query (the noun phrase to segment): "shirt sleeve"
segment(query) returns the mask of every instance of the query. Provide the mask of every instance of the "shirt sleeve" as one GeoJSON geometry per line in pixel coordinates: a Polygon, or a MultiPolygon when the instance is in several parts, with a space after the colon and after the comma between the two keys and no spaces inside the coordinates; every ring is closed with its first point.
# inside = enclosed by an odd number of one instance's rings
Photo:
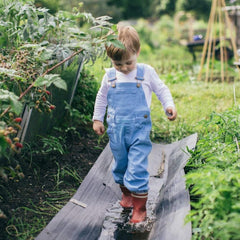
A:
{"type": "Polygon", "coordinates": [[[105,74],[102,81],[101,86],[97,94],[94,107],[94,111],[92,120],[98,120],[103,122],[106,110],[107,104],[107,97],[108,89],[107,78],[106,74],[105,74]]]}
{"type": "Polygon", "coordinates": [[[168,107],[175,107],[173,99],[171,93],[169,89],[164,83],[165,82],[161,81],[155,70],[152,67],[151,76],[151,86],[152,90],[156,95],[159,101],[161,102],[165,112],[168,107]]]}

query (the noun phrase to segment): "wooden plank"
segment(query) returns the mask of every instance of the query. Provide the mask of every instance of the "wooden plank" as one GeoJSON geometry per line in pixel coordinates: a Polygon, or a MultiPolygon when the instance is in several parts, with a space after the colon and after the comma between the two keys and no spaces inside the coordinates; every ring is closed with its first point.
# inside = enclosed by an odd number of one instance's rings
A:
{"type": "Polygon", "coordinates": [[[158,202],[156,206],[156,220],[151,231],[150,235],[148,239],[151,240],[159,239],[160,240],[166,240],[179,239],[190,240],[192,235],[191,227],[191,223],[184,225],[184,220],[190,209],[190,199],[189,194],[185,186],[184,172],[183,168],[184,168],[190,156],[187,152],[187,148],[191,150],[194,150],[197,140],[197,134],[194,134],[178,142],[173,143],[165,147],[166,157],[167,178],[163,188],[161,190],[159,196],[158,202]]]}
{"type": "MultiPolygon", "coordinates": [[[[56,216],[51,221],[43,231],[37,236],[36,240],[67,240],[82,240],[89,239],[91,240],[98,239],[101,234],[103,224],[106,211],[109,207],[120,200],[121,194],[119,187],[114,181],[111,173],[111,169],[113,158],[109,146],[108,144],[72,198],[87,205],[85,208],[69,201],[56,216]]],[[[150,239],[159,239],[166,240],[171,238],[155,238],[160,232],[163,236],[167,236],[168,230],[173,232],[168,236],[187,236],[191,235],[191,224],[183,226],[184,217],[189,210],[189,196],[185,188],[183,176],[183,169],[189,157],[186,151],[187,145],[190,149],[194,148],[197,140],[197,135],[195,134],[178,142],[166,145],[162,144],[153,144],[153,148],[149,158],[150,185],[151,191],[149,194],[150,198],[156,199],[156,209],[157,219],[150,234],[150,239]],[[164,159],[165,163],[164,173],[160,179],[157,175],[164,159]],[[179,223],[179,228],[174,225],[179,223]],[[158,195],[159,189],[161,189],[159,196],[158,195]]],[[[182,238],[181,239],[187,240],[190,238],[182,238]]]]}
{"type": "Polygon", "coordinates": [[[149,239],[152,240],[158,239],[159,240],[168,240],[179,239],[190,240],[192,235],[191,227],[191,223],[187,223],[185,226],[184,220],[190,209],[190,200],[188,191],[185,188],[184,175],[184,171],[182,170],[175,176],[174,181],[171,181],[171,184],[167,184],[162,190],[159,197],[158,204],[156,208],[156,213],[157,217],[153,227],[150,234],[149,239]]]}
{"type": "Polygon", "coordinates": [[[76,193],[72,198],[87,204],[86,209],[71,202],[67,203],[63,208],[52,220],[44,230],[39,235],[36,239],[40,240],[51,239],[95,239],[99,236],[102,226],[103,217],[108,203],[117,201],[121,197],[120,191],[114,190],[112,186],[115,184],[112,178],[110,169],[112,160],[110,149],[108,144],[94,165],[76,193]]]}
{"type": "Polygon", "coordinates": [[[148,220],[140,225],[136,226],[137,232],[134,227],[128,225],[129,217],[118,207],[120,203],[115,203],[107,209],[102,231],[98,240],[110,240],[119,239],[123,240],[127,239],[150,240],[166,240],[179,239],[190,240],[192,235],[191,228],[191,223],[184,225],[184,220],[190,209],[190,200],[188,192],[185,188],[184,171],[183,169],[189,157],[186,147],[193,150],[197,140],[197,135],[193,135],[178,142],[168,145],[153,144],[153,149],[149,157],[150,187],[149,196],[147,204],[148,220]],[[164,160],[165,164],[162,176],[155,175],[164,160]]]}
{"type": "Polygon", "coordinates": [[[106,210],[103,224],[101,233],[98,240],[108,240],[117,239],[121,240],[130,239],[136,239],[140,240],[143,239],[147,239],[150,230],[156,217],[155,212],[156,205],[159,193],[163,185],[167,178],[167,169],[162,169],[161,167],[163,162],[165,162],[165,157],[164,148],[161,148],[159,144],[153,143],[153,147],[151,152],[149,156],[149,163],[148,170],[150,175],[149,184],[150,190],[148,194],[147,209],[148,220],[142,224],[144,225],[139,227],[140,230],[147,229],[149,230],[144,232],[144,233],[129,229],[128,220],[129,222],[130,212],[128,213],[124,212],[123,208],[119,204],[119,199],[117,202],[110,204],[106,210]],[[161,175],[159,170],[162,170],[161,175]]]}

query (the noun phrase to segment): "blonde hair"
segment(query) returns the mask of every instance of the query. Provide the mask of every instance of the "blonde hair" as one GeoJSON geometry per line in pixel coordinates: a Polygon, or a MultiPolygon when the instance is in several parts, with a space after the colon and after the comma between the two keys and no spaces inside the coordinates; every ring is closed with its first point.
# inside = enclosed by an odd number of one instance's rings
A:
{"type": "Polygon", "coordinates": [[[107,56],[114,60],[121,60],[127,58],[131,55],[133,54],[137,54],[140,50],[140,43],[139,36],[136,30],[131,26],[126,26],[118,24],[118,26],[117,24],[118,35],[117,39],[124,45],[125,49],[120,48],[113,45],[113,44],[109,46],[106,46],[107,56]]]}

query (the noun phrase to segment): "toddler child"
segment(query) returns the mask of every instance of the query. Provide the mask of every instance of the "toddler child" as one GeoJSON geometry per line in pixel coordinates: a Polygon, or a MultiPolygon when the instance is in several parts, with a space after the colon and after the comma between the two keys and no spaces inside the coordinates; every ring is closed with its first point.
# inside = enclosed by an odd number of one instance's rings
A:
{"type": "Polygon", "coordinates": [[[136,223],[144,221],[147,215],[146,210],[146,205],[149,187],[149,174],[147,170],[148,164],[148,156],[151,150],[152,146],[150,139],[151,122],[150,111],[152,92],[156,94],[162,105],[167,115],[169,120],[175,120],[177,114],[171,94],[167,86],[161,81],[153,68],[147,64],[137,63],[137,59],[140,53],[140,40],[137,32],[132,26],[118,26],[118,40],[125,46],[124,50],[113,45],[106,46],[107,55],[111,60],[114,67],[107,70],[103,78],[102,83],[97,95],[94,109],[93,122],[93,129],[98,135],[102,135],[105,131],[103,122],[107,107],[107,114],[106,118],[108,126],[107,133],[109,137],[111,150],[115,161],[112,171],[115,182],[120,185],[122,193],[122,198],[120,204],[123,208],[133,208],[133,212],[130,221],[132,223],[136,223]]]}

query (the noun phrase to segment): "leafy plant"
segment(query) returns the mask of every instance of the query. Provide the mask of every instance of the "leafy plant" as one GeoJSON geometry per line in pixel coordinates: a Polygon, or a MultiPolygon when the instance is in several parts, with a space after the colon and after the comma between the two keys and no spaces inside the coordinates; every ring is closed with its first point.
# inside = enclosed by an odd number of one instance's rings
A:
{"type": "Polygon", "coordinates": [[[42,137],[41,140],[42,144],[43,142],[43,146],[41,152],[46,154],[53,153],[58,153],[62,155],[65,153],[64,146],[63,148],[64,140],[62,137],[47,136],[49,137],[42,137]]]}
{"type": "Polygon", "coordinates": [[[56,161],[57,167],[57,172],[54,176],[56,184],[55,188],[58,189],[59,189],[59,186],[64,183],[66,184],[66,179],[71,179],[70,184],[76,183],[77,187],[82,181],[82,179],[79,174],[77,170],[72,168],[68,166],[61,167],[59,163],[57,162],[56,161]]]}
{"type": "Polygon", "coordinates": [[[240,209],[239,200],[240,196],[239,191],[240,184],[239,159],[239,144],[240,138],[239,131],[240,123],[239,119],[240,109],[237,107],[219,114],[213,112],[208,120],[204,120],[200,122],[203,130],[202,135],[197,144],[196,149],[192,154],[192,156],[187,166],[188,172],[186,176],[188,187],[190,187],[191,195],[195,200],[191,202],[193,208],[187,219],[192,221],[194,233],[193,239],[239,239],[240,209]]]}
{"type": "Polygon", "coordinates": [[[110,17],[107,16],[95,18],[89,13],[81,12],[81,4],[70,13],[61,11],[54,15],[50,14],[48,10],[44,8],[36,8],[32,2],[13,1],[12,3],[0,3],[0,29],[2,34],[0,36],[0,44],[1,48],[0,53],[0,111],[1,131],[0,136],[1,142],[0,153],[0,157],[6,157],[8,154],[8,149],[18,153],[23,144],[17,141],[13,145],[13,141],[20,127],[22,107],[26,105],[30,108],[35,108],[40,112],[50,112],[56,108],[51,102],[51,92],[47,89],[52,85],[62,89],[66,90],[67,86],[61,75],[61,71],[72,63],[75,56],[82,54],[86,61],[95,60],[97,56],[103,54],[105,48],[105,44],[119,44],[116,38],[108,34],[109,30],[117,30],[109,21],[110,17]],[[79,21],[86,26],[84,32],[79,26],[79,21]],[[19,119],[18,124],[15,124],[15,119],[19,119]]]}

